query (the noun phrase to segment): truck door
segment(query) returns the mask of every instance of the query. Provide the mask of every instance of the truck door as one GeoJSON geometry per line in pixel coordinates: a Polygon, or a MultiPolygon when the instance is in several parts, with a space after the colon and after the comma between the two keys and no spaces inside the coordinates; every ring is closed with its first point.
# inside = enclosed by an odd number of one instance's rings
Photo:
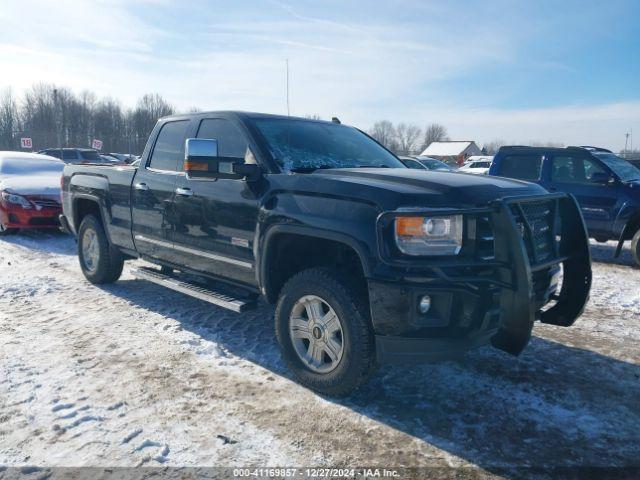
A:
{"type": "MultiPolygon", "coordinates": [[[[176,228],[174,236],[176,254],[180,255],[181,263],[194,270],[226,277],[245,284],[256,285],[253,246],[258,214],[258,197],[252,185],[243,180],[219,179],[214,181],[198,180],[190,180],[181,175],[177,180],[174,204],[176,219],[176,228]]],[[[250,152],[248,138],[239,125],[226,118],[206,118],[201,120],[197,130],[197,138],[216,139],[218,144],[218,152],[220,156],[241,158],[247,161],[256,161],[250,152]]]]}
{"type": "Polygon", "coordinates": [[[592,181],[592,177],[595,172],[610,174],[608,170],[597,160],[582,154],[559,153],[551,156],[551,165],[549,191],[560,191],[570,193],[575,196],[579,204],[590,234],[610,231],[615,217],[616,205],[618,201],[618,192],[615,185],[597,183],[592,181]]]}
{"type": "Polygon", "coordinates": [[[146,163],[142,162],[134,178],[132,188],[132,223],[133,237],[136,249],[139,253],[155,258],[175,262],[176,258],[173,249],[173,233],[175,229],[175,217],[173,213],[173,199],[176,180],[183,173],[178,170],[179,161],[183,155],[186,132],[189,125],[188,120],[166,122],[161,128],[146,163]]]}

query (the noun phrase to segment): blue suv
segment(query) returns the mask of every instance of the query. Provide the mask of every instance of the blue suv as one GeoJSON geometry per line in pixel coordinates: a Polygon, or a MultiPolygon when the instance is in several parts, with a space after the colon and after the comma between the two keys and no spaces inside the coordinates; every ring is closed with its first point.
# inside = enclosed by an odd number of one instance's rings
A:
{"type": "Polygon", "coordinates": [[[630,239],[632,253],[637,264],[640,265],[640,170],[627,161],[605,149],[594,147],[574,147],[560,148],[513,146],[501,147],[495,157],[489,171],[489,175],[519,179],[539,184],[551,192],[559,191],[572,194],[578,201],[589,232],[589,236],[600,242],[611,240],[618,240],[618,247],[614,256],[618,257],[624,242],[630,239]]]}

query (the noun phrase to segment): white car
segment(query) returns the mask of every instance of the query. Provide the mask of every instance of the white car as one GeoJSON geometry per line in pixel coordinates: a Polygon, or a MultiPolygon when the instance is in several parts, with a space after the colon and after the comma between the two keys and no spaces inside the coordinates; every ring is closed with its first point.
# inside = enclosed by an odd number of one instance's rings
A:
{"type": "Polygon", "coordinates": [[[463,166],[458,169],[458,172],[467,173],[487,175],[491,166],[492,162],[492,157],[486,157],[479,159],[474,159],[466,162],[463,166]]]}

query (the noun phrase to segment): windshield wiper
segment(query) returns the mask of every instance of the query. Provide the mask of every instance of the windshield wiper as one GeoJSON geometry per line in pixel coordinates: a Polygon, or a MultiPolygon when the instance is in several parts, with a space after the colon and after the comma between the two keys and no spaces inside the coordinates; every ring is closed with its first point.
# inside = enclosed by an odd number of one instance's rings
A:
{"type": "Polygon", "coordinates": [[[311,173],[317,170],[324,169],[344,169],[367,168],[391,168],[387,165],[339,165],[341,166],[331,165],[322,164],[317,166],[302,166],[291,168],[289,172],[298,173],[311,173]]]}
{"type": "Polygon", "coordinates": [[[345,168],[346,167],[338,167],[331,165],[319,165],[317,166],[304,166],[294,167],[290,169],[290,172],[299,173],[310,173],[320,169],[345,168]]]}

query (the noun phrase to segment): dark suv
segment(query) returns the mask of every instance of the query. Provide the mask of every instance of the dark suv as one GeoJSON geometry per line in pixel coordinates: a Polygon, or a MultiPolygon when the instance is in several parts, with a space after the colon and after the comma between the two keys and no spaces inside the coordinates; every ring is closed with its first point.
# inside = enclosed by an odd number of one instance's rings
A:
{"type": "Polygon", "coordinates": [[[37,153],[39,153],[55,157],[60,159],[67,163],[78,163],[82,164],[95,163],[105,163],[105,161],[97,150],[84,148],[48,148],[37,153]]]}
{"type": "Polygon", "coordinates": [[[489,175],[514,178],[537,183],[551,192],[563,192],[571,194],[577,199],[586,223],[590,236],[600,242],[611,240],[618,240],[617,257],[625,240],[632,240],[631,247],[635,262],[640,266],[640,169],[606,149],[594,147],[575,147],[559,148],[511,146],[501,148],[495,157],[489,175]]]}

